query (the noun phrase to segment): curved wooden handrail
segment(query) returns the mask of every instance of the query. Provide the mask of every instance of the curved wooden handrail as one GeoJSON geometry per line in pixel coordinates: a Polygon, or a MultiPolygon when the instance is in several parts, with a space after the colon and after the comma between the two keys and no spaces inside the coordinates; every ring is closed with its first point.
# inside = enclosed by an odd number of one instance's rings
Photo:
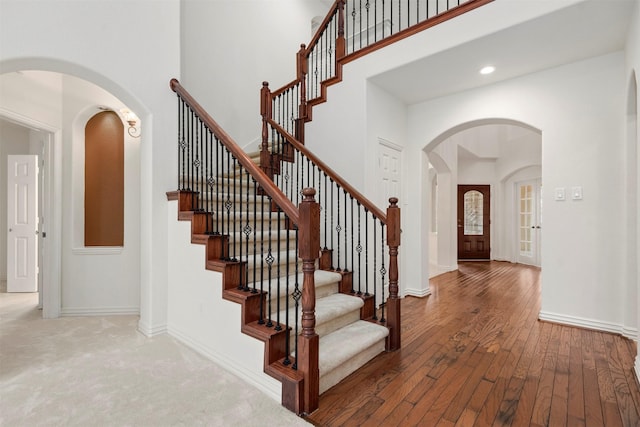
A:
{"type": "Polygon", "coordinates": [[[307,148],[294,138],[272,119],[267,119],[267,122],[297,150],[301,152],[323,171],[331,179],[352,196],[366,209],[370,212],[384,224],[387,225],[387,217],[385,213],[341,177],[307,148]]]}
{"type": "Polygon", "coordinates": [[[264,172],[264,171],[254,164],[248,156],[189,93],[179,82],[176,78],[170,80],[170,88],[183,99],[197,116],[201,119],[206,127],[219,139],[238,161],[251,175],[265,192],[282,210],[294,224],[299,225],[299,211],[295,206],[264,172]]]}

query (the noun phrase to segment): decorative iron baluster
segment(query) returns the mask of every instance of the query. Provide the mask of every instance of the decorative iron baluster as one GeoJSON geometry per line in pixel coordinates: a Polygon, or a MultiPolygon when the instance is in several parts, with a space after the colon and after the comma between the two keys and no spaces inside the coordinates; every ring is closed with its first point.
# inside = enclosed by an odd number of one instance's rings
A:
{"type": "MultiPolygon", "coordinates": [[[[264,226],[265,215],[264,206],[264,196],[262,196],[261,201],[261,227],[260,250],[260,294],[264,296],[264,243],[265,239],[264,226]]],[[[260,297],[260,315],[259,324],[265,324],[264,297],[260,297]]],[[[254,281],[255,279],[255,270],[258,264],[254,263],[254,281]]]]}
{"type": "MultiPolygon", "coordinates": [[[[286,262],[285,271],[286,277],[285,288],[286,286],[285,293],[286,296],[285,301],[285,329],[286,333],[285,338],[285,357],[283,361],[283,365],[287,366],[291,364],[291,361],[289,357],[291,352],[290,343],[290,337],[291,335],[289,318],[290,318],[289,312],[290,284],[290,234],[287,226],[286,233],[286,262]]],[[[288,225],[289,223],[289,218],[285,215],[285,224],[288,225]]]]}
{"type": "MultiPolygon", "coordinates": [[[[249,284],[249,273],[248,269],[249,249],[249,237],[252,232],[252,228],[250,224],[250,186],[249,175],[250,174],[246,173],[246,206],[247,210],[246,215],[246,223],[243,230],[245,237],[245,251],[246,255],[245,272],[245,291],[250,291],[249,284]]],[[[245,174],[244,172],[241,176],[241,187],[243,182],[243,177],[245,174]]]]}
{"type": "Polygon", "coordinates": [[[365,208],[365,266],[365,296],[369,296],[369,240],[369,236],[368,225],[369,221],[368,214],[369,213],[367,208],[365,208]]]}
{"type": "Polygon", "coordinates": [[[266,327],[273,327],[272,318],[272,306],[271,302],[272,292],[272,265],[274,261],[274,258],[272,254],[272,208],[271,199],[272,198],[268,197],[269,206],[268,221],[268,249],[267,254],[265,258],[265,262],[267,263],[268,275],[268,309],[267,322],[266,327]]]}
{"type": "Polygon", "coordinates": [[[377,244],[376,246],[377,241],[376,234],[376,219],[372,212],[373,224],[373,273],[373,277],[374,281],[373,282],[374,304],[374,311],[373,320],[378,320],[377,313],[378,302],[377,295],[377,275],[376,271],[377,267],[377,254],[376,250],[377,244]]]}
{"type": "Polygon", "coordinates": [[[348,265],[349,267],[348,256],[348,223],[347,212],[348,208],[347,201],[347,193],[346,189],[343,189],[344,197],[344,249],[345,267],[342,271],[349,272],[348,265]]]}
{"type": "Polygon", "coordinates": [[[386,271],[385,267],[384,244],[384,231],[385,227],[384,223],[380,220],[381,232],[381,267],[380,271],[381,277],[381,316],[380,323],[384,323],[386,321],[384,313],[386,301],[385,300],[385,293],[384,289],[385,283],[385,277],[386,271]]]}
{"type": "Polygon", "coordinates": [[[336,271],[341,271],[340,264],[341,266],[340,259],[340,233],[342,229],[341,225],[340,224],[340,190],[339,192],[340,187],[338,185],[337,187],[337,218],[336,231],[337,235],[336,239],[337,243],[337,266],[336,271]]]}
{"type": "MultiPolygon", "coordinates": [[[[257,256],[257,242],[258,238],[257,231],[258,218],[257,213],[257,184],[254,177],[253,179],[253,184],[254,188],[253,193],[253,213],[254,221],[253,238],[254,236],[253,245],[253,278],[252,276],[253,286],[252,293],[257,293],[256,284],[256,278],[257,256]]],[[[260,307],[259,322],[260,324],[264,323],[263,316],[263,307],[262,302],[263,298],[261,298],[260,303],[260,307]]],[[[262,284],[260,290],[262,293],[262,284]]],[[[262,217],[260,218],[261,222],[262,222],[262,217]]]]}
{"type": "Polygon", "coordinates": [[[276,304],[276,322],[275,331],[281,331],[282,329],[280,315],[280,301],[281,291],[280,287],[281,279],[281,264],[279,261],[281,254],[281,240],[280,236],[281,228],[281,217],[280,219],[281,212],[278,206],[277,210],[277,246],[276,244],[277,250],[278,261],[276,269],[277,277],[276,285],[277,283],[276,304]]]}
{"type": "MultiPolygon", "coordinates": [[[[294,317],[295,321],[294,339],[294,343],[296,358],[292,366],[292,369],[297,370],[298,369],[297,362],[297,358],[299,354],[298,347],[299,325],[299,315],[300,301],[302,294],[299,287],[299,259],[300,258],[296,257],[295,270],[295,288],[292,296],[294,300],[295,308],[295,313],[294,317]]],[[[295,228],[295,247],[298,248],[299,246],[299,231],[297,225],[295,228]]]]}

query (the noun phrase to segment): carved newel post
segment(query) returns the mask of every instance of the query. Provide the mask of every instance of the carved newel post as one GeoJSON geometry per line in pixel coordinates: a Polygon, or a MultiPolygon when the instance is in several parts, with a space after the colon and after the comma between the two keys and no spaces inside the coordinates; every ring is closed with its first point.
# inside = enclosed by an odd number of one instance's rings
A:
{"type": "Polygon", "coordinates": [[[400,218],[400,208],[397,206],[398,198],[389,198],[390,205],[387,210],[387,243],[389,247],[389,297],[387,303],[388,308],[387,317],[387,324],[390,330],[388,350],[393,351],[399,349],[401,345],[401,317],[400,300],[398,296],[398,248],[400,244],[401,225],[400,218]]]}
{"type": "Polygon", "coordinates": [[[272,119],[272,100],[268,82],[264,81],[262,84],[260,95],[260,107],[262,119],[262,127],[260,155],[260,167],[267,175],[271,177],[273,176],[272,171],[271,156],[268,150],[269,142],[269,133],[267,120],[272,119]]]}
{"type": "Polygon", "coordinates": [[[298,339],[298,353],[297,358],[298,368],[304,377],[304,402],[303,407],[305,413],[310,413],[319,407],[319,337],[315,331],[315,306],[316,302],[314,276],[316,258],[319,256],[320,246],[320,210],[319,205],[314,198],[316,191],[312,188],[304,188],[303,193],[304,198],[299,207],[299,256],[303,262],[302,318],[302,331],[298,339]]]}

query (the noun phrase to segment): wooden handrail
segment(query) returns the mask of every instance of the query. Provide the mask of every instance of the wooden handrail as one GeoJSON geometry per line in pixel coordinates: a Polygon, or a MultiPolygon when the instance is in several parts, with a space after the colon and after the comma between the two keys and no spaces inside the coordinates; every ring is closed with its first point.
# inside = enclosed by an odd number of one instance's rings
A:
{"type": "Polygon", "coordinates": [[[327,14],[322,22],[319,26],[310,42],[308,44],[306,50],[306,56],[308,56],[318,42],[325,30],[329,23],[333,18],[338,7],[339,2],[345,0],[336,0],[327,13],[327,14]]]}
{"type": "Polygon", "coordinates": [[[183,86],[182,87],[176,78],[170,80],[170,88],[180,97],[203,122],[206,127],[219,139],[238,161],[250,174],[256,181],[264,191],[273,201],[288,217],[295,225],[299,225],[299,211],[295,206],[286,196],[260,168],[254,164],[248,156],[189,93],[183,86]]]}
{"type": "Polygon", "coordinates": [[[294,138],[272,119],[268,118],[267,121],[271,126],[277,130],[279,134],[285,138],[295,149],[299,151],[309,159],[332,180],[345,190],[365,208],[370,212],[384,224],[386,225],[387,221],[387,217],[385,213],[341,177],[307,148],[294,138]]]}

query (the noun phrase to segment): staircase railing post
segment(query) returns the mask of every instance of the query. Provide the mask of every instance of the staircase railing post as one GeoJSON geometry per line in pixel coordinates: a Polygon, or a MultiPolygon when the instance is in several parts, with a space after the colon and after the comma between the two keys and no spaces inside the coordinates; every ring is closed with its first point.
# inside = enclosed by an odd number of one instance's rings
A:
{"type": "Polygon", "coordinates": [[[389,297],[387,303],[387,322],[390,332],[387,351],[393,351],[401,348],[401,311],[400,300],[398,296],[398,248],[400,245],[401,230],[400,209],[397,205],[399,199],[395,198],[389,198],[390,205],[387,210],[387,243],[389,247],[389,297]]]}
{"type": "Polygon", "coordinates": [[[319,407],[319,337],[315,331],[315,306],[316,302],[314,277],[315,263],[320,251],[320,208],[314,197],[316,192],[314,188],[304,188],[303,193],[304,198],[299,207],[299,256],[303,262],[302,318],[302,330],[298,340],[297,366],[304,378],[303,411],[309,414],[319,407]]]}
{"type": "Polygon", "coordinates": [[[308,72],[308,61],[306,47],[305,43],[301,45],[297,55],[297,77],[300,83],[300,102],[296,127],[296,137],[300,142],[304,144],[304,133],[305,123],[308,116],[307,113],[306,76],[308,72]]]}
{"type": "Polygon", "coordinates": [[[260,152],[260,167],[269,177],[273,177],[272,168],[272,159],[268,150],[269,144],[268,119],[269,121],[272,117],[272,97],[268,82],[264,81],[262,84],[260,95],[261,105],[262,127],[262,138],[260,152]]]}
{"type": "Polygon", "coordinates": [[[337,61],[343,58],[346,54],[345,28],[344,10],[345,8],[345,0],[338,0],[338,32],[336,42],[336,52],[335,56],[336,66],[337,68],[337,61]]]}

